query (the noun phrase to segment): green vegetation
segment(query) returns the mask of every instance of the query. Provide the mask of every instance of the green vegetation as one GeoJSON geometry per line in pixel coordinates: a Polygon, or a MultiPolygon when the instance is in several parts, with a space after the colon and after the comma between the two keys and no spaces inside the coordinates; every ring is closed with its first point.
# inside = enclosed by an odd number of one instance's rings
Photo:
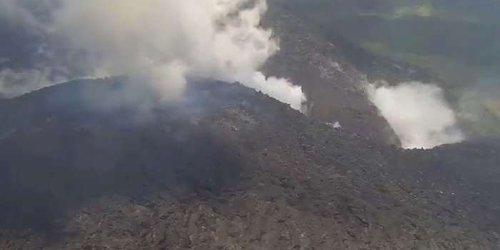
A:
{"type": "Polygon", "coordinates": [[[462,82],[465,86],[467,82],[475,81],[475,74],[481,70],[478,68],[474,68],[458,61],[452,60],[444,56],[402,52],[391,50],[386,44],[373,42],[365,42],[360,46],[376,55],[393,58],[398,61],[403,61],[412,65],[416,65],[425,70],[432,73],[437,79],[448,79],[448,81],[442,83],[442,85],[448,85],[449,88],[458,86],[452,83],[462,82]],[[460,74],[455,73],[460,71],[460,74]]]}
{"type": "Polygon", "coordinates": [[[497,104],[491,104],[496,97],[463,97],[467,91],[481,92],[481,84],[485,78],[493,79],[500,90],[500,15],[500,5],[498,1],[486,0],[357,0],[350,1],[334,0],[289,0],[289,6],[314,27],[321,27],[325,37],[344,37],[352,43],[382,58],[388,58],[424,69],[442,86],[453,105],[458,112],[472,114],[476,119],[463,119],[470,130],[481,135],[495,133],[500,136],[500,109],[497,104]],[[463,102],[464,98],[471,101],[463,102]]]}
{"type": "Polygon", "coordinates": [[[405,6],[398,8],[395,12],[393,16],[395,18],[402,18],[408,16],[430,17],[434,14],[434,9],[432,4],[428,2],[426,3],[414,6],[405,6]]]}

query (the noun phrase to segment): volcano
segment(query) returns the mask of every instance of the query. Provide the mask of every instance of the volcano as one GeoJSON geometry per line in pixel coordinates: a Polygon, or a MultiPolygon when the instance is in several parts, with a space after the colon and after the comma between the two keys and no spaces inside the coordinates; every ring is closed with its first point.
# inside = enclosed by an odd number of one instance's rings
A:
{"type": "Polygon", "coordinates": [[[253,249],[341,249],[462,248],[493,248],[498,244],[499,212],[500,197],[494,191],[500,176],[497,166],[500,144],[494,140],[480,141],[440,147],[429,151],[412,150],[405,151],[393,146],[384,145],[308,117],[264,95],[234,83],[200,81],[190,84],[185,99],[175,102],[165,102],[155,98],[152,91],[138,91],[136,86],[125,83],[119,78],[74,81],[4,101],[1,105],[0,170],[1,174],[0,209],[2,215],[0,245],[3,249],[202,249],[232,248],[253,249]],[[132,90],[137,96],[120,99],[132,90]],[[148,102],[137,103],[149,96],[148,102]]]}
{"type": "Polygon", "coordinates": [[[497,69],[497,7],[487,1],[471,4],[466,1],[316,0],[262,0],[214,1],[182,0],[116,1],[109,5],[94,1],[0,1],[0,46],[0,249],[396,249],[500,249],[500,135],[495,88],[496,73],[481,76],[490,69],[497,69]],[[398,100],[415,99],[407,105],[395,102],[393,115],[406,118],[419,113],[415,128],[430,125],[423,134],[438,137],[455,130],[461,139],[435,142],[432,149],[404,149],[404,135],[390,118],[370,95],[370,88],[391,90],[409,83],[417,86],[433,84],[430,88],[416,88],[398,100]],[[440,118],[443,111],[429,117],[434,105],[443,105],[448,122],[434,130],[434,117],[440,118]],[[433,89],[430,105],[421,105],[424,89],[433,89]],[[469,50],[480,45],[484,50],[469,50]]]}

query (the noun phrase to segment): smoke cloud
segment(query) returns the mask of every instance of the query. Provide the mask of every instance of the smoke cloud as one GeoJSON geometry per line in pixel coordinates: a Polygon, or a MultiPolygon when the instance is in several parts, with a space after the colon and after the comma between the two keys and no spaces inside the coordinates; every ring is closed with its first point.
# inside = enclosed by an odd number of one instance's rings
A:
{"type": "MultiPolygon", "coordinates": [[[[53,71],[59,74],[51,74],[49,81],[56,75],[58,79],[87,78],[95,78],[122,75],[128,75],[145,83],[150,83],[156,88],[163,98],[174,99],[181,96],[188,78],[199,78],[238,82],[262,92],[299,110],[306,98],[300,87],[295,86],[286,79],[264,76],[259,70],[269,57],[278,51],[278,44],[271,31],[261,26],[261,17],[267,10],[266,0],[84,0],[43,0],[36,4],[32,1],[0,0],[0,6],[8,6],[10,14],[0,12],[10,22],[23,22],[19,27],[28,27],[33,34],[40,34],[44,38],[38,47],[43,48],[45,59],[37,62],[31,71],[53,71]]],[[[3,80],[0,90],[5,92],[5,85],[10,84],[3,80]]]]}
{"type": "Polygon", "coordinates": [[[1,95],[9,97],[28,92],[34,89],[48,86],[52,83],[48,76],[49,74],[47,71],[34,69],[17,71],[8,68],[0,71],[0,91],[1,95]]]}
{"type": "Polygon", "coordinates": [[[377,107],[399,137],[404,148],[432,148],[444,144],[456,143],[461,141],[465,138],[456,124],[456,116],[445,100],[442,89],[432,84],[425,84],[418,82],[407,82],[394,86],[379,86],[369,85],[368,90],[369,98],[377,107]]]}

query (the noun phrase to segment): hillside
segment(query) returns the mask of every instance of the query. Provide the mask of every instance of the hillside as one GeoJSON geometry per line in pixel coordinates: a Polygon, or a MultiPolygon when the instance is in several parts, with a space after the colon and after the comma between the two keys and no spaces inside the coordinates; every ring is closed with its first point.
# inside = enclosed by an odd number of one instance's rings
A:
{"type": "Polygon", "coordinates": [[[115,0],[106,5],[99,0],[77,1],[0,1],[0,48],[0,249],[366,249],[500,249],[500,109],[498,79],[498,4],[491,0],[474,1],[462,0],[258,0],[210,1],[188,0],[115,0]]]}
{"type": "Polygon", "coordinates": [[[345,60],[373,80],[385,80],[393,84],[409,81],[431,82],[440,85],[444,90],[448,100],[459,116],[460,127],[471,137],[499,136],[499,111],[497,103],[499,96],[499,80],[498,69],[500,65],[500,50],[498,43],[500,38],[498,12],[500,7],[496,1],[487,0],[479,1],[434,1],[430,0],[408,1],[378,0],[372,1],[358,0],[352,1],[334,0],[292,1],[274,0],[269,2],[274,11],[299,20],[305,28],[299,32],[323,38],[326,44],[333,44],[346,55],[345,60]]]}
{"type": "MultiPolygon", "coordinates": [[[[108,80],[71,82],[12,99],[2,105],[1,119],[8,122],[1,128],[0,153],[2,186],[0,196],[1,226],[0,249],[209,249],[314,249],[393,249],[410,248],[439,249],[492,248],[498,244],[498,215],[495,211],[499,201],[493,193],[475,193],[472,197],[467,191],[481,189],[484,179],[470,168],[484,166],[491,181],[486,188],[497,187],[498,173],[491,164],[498,161],[498,143],[485,144],[489,151],[480,151],[476,158],[462,152],[476,152],[477,145],[457,145],[424,152],[403,151],[371,142],[362,137],[311,119],[265,96],[236,84],[213,82],[191,84],[186,99],[180,103],[164,103],[153,101],[136,105],[141,98],[113,99],[133,87],[108,78],[108,80]],[[427,164],[414,169],[426,181],[440,180],[436,186],[423,184],[408,169],[420,162],[427,164]],[[448,171],[458,171],[457,175],[434,173],[435,158],[448,171]],[[464,177],[471,188],[464,189],[460,181],[464,177]]],[[[155,96],[145,89],[139,96],[155,96]]]]}

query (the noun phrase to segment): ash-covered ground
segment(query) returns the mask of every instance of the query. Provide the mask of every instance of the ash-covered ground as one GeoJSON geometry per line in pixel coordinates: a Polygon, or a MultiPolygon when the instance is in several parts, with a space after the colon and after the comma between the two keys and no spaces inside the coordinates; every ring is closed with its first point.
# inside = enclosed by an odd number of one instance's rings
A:
{"type": "MultiPolygon", "coordinates": [[[[361,9],[391,11],[384,4],[393,1],[296,1],[270,0],[225,2],[221,9],[212,8],[213,1],[149,1],[145,6],[132,0],[105,6],[94,0],[88,4],[72,1],[21,1],[0,1],[0,34],[7,39],[0,39],[0,249],[500,249],[500,197],[496,191],[500,186],[500,139],[495,139],[496,121],[491,121],[496,102],[484,109],[475,94],[462,97],[463,91],[437,74],[444,64],[414,63],[375,53],[379,47],[366,47],[360,35],[376,35],[392,40],[370,28],[384,24],[358,21],[393,17],[370,12],[356,13],[361,9]],[[452,131],[457,133],[453,140],[435,140],[430,146],[442,145],[431,149],[404,150],[404,136],[422,132],[423,137],[440,137],[452,131]],[[380,89],[396,96],[391,114],[372,95],[380,89]],[[166,7],[177,9],[168,16],[162,10],[166,7]],[[448,117],[443,124],[435,124],[436,118],[448,117]],[[130,25],[129,17],[144,25],[130,25]],[[395,127],[394,116],[404,122],[395,127]],[[96,71],[112,77],[102,78],[96,71]]],[[[406,24],[421,14],[432,14],[432,21],[440,24],[439,12],[429,12],[427,2],[401,5],[402,16],[385,21],[406,24]],[[415,14],[406,7],[419,6],[415,14]]]]}
{"type": "MultiPolygon", "coordinates": [[[[446,146],[427,151],[405,151],[393,146],[385,146],[355,134],[310,118],[264,95],[239,85],[219,82],[192,83],[184,100],[173,103],[151,101],[137,105],[137,99],[131,98],[117,102],[112,99],[135,87],[120,83],[119,78],[94,81],[75,81],[5,101],[1,107],[0,167],[1,175],[0,208],[1,218],[0,248],[5,249],[379,249],[493,249],[498,246],[498,216],[499,198],[494,190],[499,186],[497,165],[500,148],[497,141],[482,141],[446,146]]],[[[141,95],[154,95],[146,90],[141,95]]]]}

